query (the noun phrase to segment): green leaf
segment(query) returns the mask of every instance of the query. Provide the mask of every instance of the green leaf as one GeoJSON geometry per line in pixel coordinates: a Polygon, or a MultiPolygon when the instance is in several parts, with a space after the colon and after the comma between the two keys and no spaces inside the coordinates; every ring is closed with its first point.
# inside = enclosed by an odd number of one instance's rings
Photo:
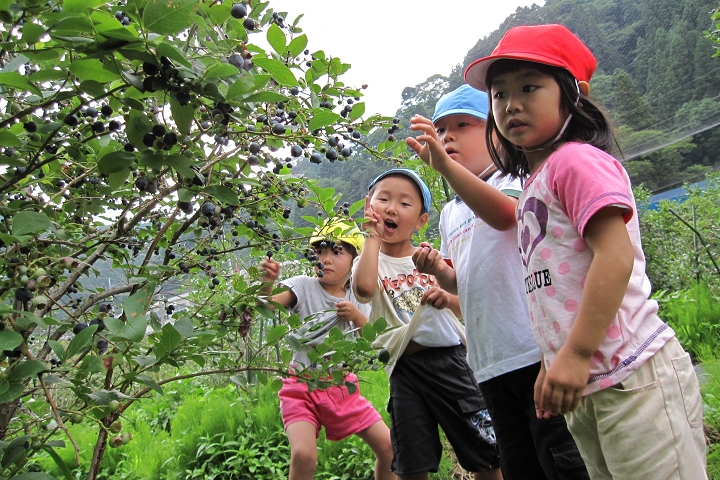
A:
{"type": "Polygon", "coordinates": [[[313,115],[309,123],[308,127],[311,131],[334,124],[338,120],[340,116],[328,109],[322,108],[313,109],[312,113],[313,115]]]}
{"type": "Polygon", "coordinates": [[[365,112],[365,104],[366,103],[362,102],[361,103],[357,103],[353,106],[351,111],[348,116],[350,120],[356,120],[356,119],[361,117],[365,112]]]}
{"type": "Polygon", "coordinates": [[[170,99],[170,103],[173,120],[174,120],[179,132],[185,135],[189,135],[194,115],[194,109],[190,104],[182,106],[175,97],[171,96],[170,99]]]}
{"type": "Polygon", "coordinates": [[[106,3],[104,0],[65,0],[63,3],[63,12],[67,13],[72,12],[83,12],[97,7],[106,3]]]}
{"type": "Polygon", "coordinates": [[[49,229],[51,225],[51,222],[48,216],[41,212],[27,211],[21,211],[13,216],[12,233],[17,236],[26,234],[43,232],[49,229]]]}
{"type": "Polygon", "coordinates": [[[109,71],[104,68],[104,64],[99,59],[81,59],[73,62],[68,69],[77,77],[83,80],[92,80],[101,83],[105,83],[120,79],[121,77],[117,74],[109,71]]]}
{"type": "Polygon", "coordinates": [[[168,323],[162,327],[162,337],[160,343],[155,346],[157,358],[161,358],[171,353],[182,343],[182,337],[172,324],[168,323]]]}
{"type": "Polygon", "coordinates": [[[221,78],[239,74],[239,70],[234,66],[228,63],[222,63],[217,65],[216,65],[207,70],[205,77],[210,79],[215,78],[221,78]]]}
{"type": "Polygon", "coordinates": [[[0,145],[3,145],[5,147],[21,147],[22,143],[19,137],[12,133],[6,130],[2,130],[4,131],[0,131],[0,145]]]}
{"type": "Polygon", "coordinates": [[[170,44],[166,43],[160,43],[157,47],[157,52],[158,56],[165,56],[189,68],[192,68],[192,64],[188,61],[185,55],[178,49],[174,46],[170,44]]]}
{"type": "Polygon", "coordinates": [[[351,204],[348,210],[349,211],[349,215],[352,216],[365,206],[365,200],[366,199],[362,198],[352,204],[351,204]]]}
{"type": "Polygon", "coordinates": [[[232,84],[229,88],[225,96],[227,101],[236,98],[246,91],[246,86],[243,79],[239,79],[232,84]]]}
{"type": "Polygon", "coordinates": [[[304,51],[307,45],[308,41],[307,37],[304,33],[294,38],[290,43],[288,47],[289,52],[292,57],[297,57],[300,53],[304,51]]]}
{"type": "Polygon", "coordinates": [[[180,333],[183,338],[187,338],[191,336],[193,331],[193,326],[192,322],[189,318],[185,317],[180,319],[175,322],[174,326],[179,333],[180,333]]]}
{"type": "Polygon", "coordinates": [[[34,82],[41,83],[49,81],[57,80],[65,78],[67,76],[67,72],[65,70],[49,68],[44,68],[30,75],[30,80],[34,82]]]}
{"type": "Polygon", "coordinates": [[[42,96],[40,89],[34,85],[25,77],[16,72],[8,72],[4,73],[0,73],[0,84],[5,86],[21,90],[28,90],[40,96],[42,96]]]}
{"type": "Polygon", "coordinates": [[[17,332],[10,330],[0,331],[0,350],[12,350],[21,344],[23,339],[22,335],[17,332]]]}
{"type": "Polygon", "coordinates": [[[195,19],[198,1],[194,0],[149,0],[144,9],[143,14],[143,25],[150,31],[165,36],[170,35],[174,35],[190,27],[195,19]]]}
{"type": "Polygon", "coordinates": [[[386,320],[382,317],[379,318],[373,322],[373,327],[376,332],[377,333],[381,333],[385,331],[387,329],[388,325],[386,320]]]}
{"type": "Polygon", "coordinates": [[[52,349],[56,356],[61,362],[65,360],[66,356],[66,353],[64,348],[60,342],[53,340],[49,340],[48,343],[52,349]]]}
{"type": "Polygon", "coordinates": [[[274,79],[278,84],[286,86],[297,86],[298,84],[297,80],[291,70],[283,63],[277,60],[268,58],[259,58],[253,57],[252,62],[271,74],[274,79]]]}
{"type": "Polygon", "coordinates": [[[119,188],[123,186],[130,174],[130,169],[125,169],[118,172],[110,173],[108,177],[108,184],[110,188],[114,191],[118,190],[119,188]]]}
{"type": "Polygon", "coordinates": [[[283,95],[276,92],[266,91],[250,95],[242,100],[247,103],[258,102],[279,102],[286,101],[289,99],[283,95]]]}
{"type": "Polygon", "coordinates": [[[266,340],[266,344],[271,345],[277,343],[280,339],[286,335],[290,328],[286,325],[282,325],[280,326],[271,328],[267,334],[266,340]]]}
{"type": "Polygon", "coordinates": [[[272,23],[267,32],[267,38],[268,42],[277,53],[281,55],[285,52],[286,48],[286,38],[284,33],[280,27],[276,24],[272,23]]]}
{"type": "Polygon", "coordinates": [[[23,383],[13,383],[9,384],[9,388],[2,394],[0,396],[0,404],[9,402],[16,399],[21,396],[25,391],[23,383]]]}
{"type": "Polygon", "coordinates": [[[283,386],[283,383],[281,379],[280,379],[275,378],[271,383],[270,387],[272,391],[276,393],[280,391],[283,386]]]}
{"type": "Polygon", "coordinates": [[[183,155],[175,154],[165,157],[165,165],[166,165],[174,169],[178,172],[185,177],[192,178],[195,176],[195,171],[189,167],[196,163],[195,160],[188,158],[183,155]]]}
{"type": "Polygon", "coordinates": [[[107,154],[98,160],[98,169],[100,172],[108,175],[126,170],[131,166],[135,159],[135,155],[129,152],[122,150],[107,154]]]}
{"type": "Polygon", "coordinates": [[[22,31],[23,37],[22,35],[23,40],[29,45],[32,45],[38,42],[38,41],[44,34],[46,30],[43,26],[29,22],[23,25],[22,31]]]}
{"type": "Polygon", "coordinates": [[[8,373],[8,381],[12,383],[17,381],[21,381],[28,378],[36,376],[39,373],[43,371],[49,370],[48,366],[43,362],[38,360],[26,360],[28,361],[21,362],[13,369],[8,373]]]}
{"type": "Polygon", "coordinates": [[[66,351],[66,359],[70,359],[80,352],[91,343],[94,334],[98,327],[97,325],[92,325],[85,328],[76,335],[75,336],[70,343],[66,351]]]}
{"type": "Polygon", "coordinates": [[[146,133],[150,132],[152,128],[152,124],[148,118],[140,111],[132,109],[126,122],[126,134],[131,144],[139,149],[143,149],[148,148],[143,145],[143,138],[146,133]]]}
{"type": "Polygon", "coordinates": [[[376,336],[376,332],[372,324],[368,323],[363,327],[362,332],[362,338],[366,340],[367,342],[371,342],[375,340],[376,336]]]}
{"type": "MultiPolygon", "coordinates": [[[[52,476],[45,473],[39,472],[32,472],[30,473],[25,473],[14,476],[9,480],[58,480],[52,476]]],[[[64,467],[67,469],[67,466],[64,467]]],[[[59,460],[62,461],[62,459],[59,460]]],[[[68,477],[71,478],[73,477],[68,477]]]]}
{"type": "Polygon", "coordinates": [[[203,193],[204,192],[214,197],[219,201],[231,205],[236,206],[240,206],[240,202],[235,191],[227,187],[217,185],[219,186],[209,186],[203,189],[203,193]]]}
{"type": "Polygon", "coordinates": [[[148,282],[124,302],[123,307],[126,319],[126,324],[120,335],[131,341],[138,342],[143,339],[147,325],[147,320],[145,315],[151,303],[156,287],[156,282],[148,282]]]}
{"type": "Polygon", "coordinates": [[[160,385],[154,380],[150,377],[146,375],[141,374],[136,377],[137,381],[148,386],[153,390],[161,395],[165,395],[160,385]]]}
{"type": "MultiPolygon", "coordinates": [[[[45,445],[43,445],[43,449],[52,457],[56,464],[67,480],[72,480],[73,478],[71,471],[60,456],[51,446],[56,442],[49,442],[45,445]]],[[[24,480],[46,480],[48,477],[52,479],[49,475],[42,473],[40,475],[47,475],[47,477],[37,477],[27,478],[24,480]]],[[[58,442],[62,444],[58,446],[63,449],[65,445],[64,442],[58,442]]],[[[33,474],[31,473],[26,475],[33,474]]]]}

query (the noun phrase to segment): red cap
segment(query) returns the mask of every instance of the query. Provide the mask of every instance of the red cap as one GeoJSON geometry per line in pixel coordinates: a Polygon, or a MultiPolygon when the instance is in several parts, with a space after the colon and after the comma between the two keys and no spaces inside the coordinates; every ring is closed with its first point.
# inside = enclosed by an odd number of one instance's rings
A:
{"type": "Polygon", "coordinates": [[[579,81],[589,82],[596,67],[596,60],[591,51],[571,32],[564,26],[557,24],[520,26],[509,29],[490,55],[475,61],[468,66],[464,74],[465,81],[472,86],[482,91],[487,91],[486,78],[488,69],[493,62],[500,59],[511,59],[529,61],[558,67],[566,69],[579,81]]]}

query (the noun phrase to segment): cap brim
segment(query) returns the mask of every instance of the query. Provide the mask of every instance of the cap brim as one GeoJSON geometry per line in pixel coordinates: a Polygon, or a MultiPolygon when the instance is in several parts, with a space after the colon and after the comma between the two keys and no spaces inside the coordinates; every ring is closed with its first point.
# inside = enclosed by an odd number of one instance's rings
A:
{"type": "Polygon", "coordinates": [[[524,61],[538,63],[566,69],[565,66],[554,61],[549,61],[547,57],[539,55],[524,53],[510,54],[499,55],[484,57],[470,64],[466,69],[464,75],[465,82],[473,87],[484,92],[489,92],[486,83],[487,72],[490,66],[497,60],[504,59],[524,61]]]}
{"type": "Polygon", "coordinates": [[[477,110],[467,109],[452,109],[444,112],[436,117],[433,117],[432,122],[434,123],[439,120],[445,117],[452,115],[460,115],[458,114],[469,115],[478,118],[482,120],[487,120],[487,114],[477,110]]]}

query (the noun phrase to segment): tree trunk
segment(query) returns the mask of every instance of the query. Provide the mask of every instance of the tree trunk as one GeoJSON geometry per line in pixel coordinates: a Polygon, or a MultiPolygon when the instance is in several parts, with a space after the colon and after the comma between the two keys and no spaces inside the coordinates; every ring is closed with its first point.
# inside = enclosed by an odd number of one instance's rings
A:
{"type": "Polygon", "coordinates": [[[90,480],[96,480],[100,471],[101,463],[107,446],[108,432],[104,429],[100,429],[97,441],[94,449],[91,463],[87,479],[90,480]]]}
{"type": "Polygon", "coordinates": [[[12,419],[17,408],[19,399],[13,401],[0,404],[0,440],[5,440],[7,433],[8,426],[12,419]]]}

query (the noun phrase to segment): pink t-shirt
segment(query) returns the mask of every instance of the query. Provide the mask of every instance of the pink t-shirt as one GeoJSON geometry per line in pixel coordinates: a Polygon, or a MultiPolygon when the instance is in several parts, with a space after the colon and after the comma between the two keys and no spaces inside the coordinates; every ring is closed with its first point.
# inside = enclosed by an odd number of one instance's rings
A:
{"type": "Polygon", "coordinates": [[[634,267],[622,304],[598,350],[593,355],[585,395],[607,388],[626,379],[675,335],[673,330],[657,316],[658,303],[648,299],[651,287],[645,272],[645,260],[641,245],[636,207],[628,176],[621,164],[611,156],[590,145],[577,143],[566,143],[551,155],[536,173],[528,179],[518,202],[517,215],[519,223],[518,238],[525,274],[525,285],[534,336],[542,351],[548,368],[573,326],[583,293],[585,281],[593,256],[583,238],[583,233],[589,219],[600,209],[614,205],[624,210],[624,218],[634,251],[634,267]]]}

